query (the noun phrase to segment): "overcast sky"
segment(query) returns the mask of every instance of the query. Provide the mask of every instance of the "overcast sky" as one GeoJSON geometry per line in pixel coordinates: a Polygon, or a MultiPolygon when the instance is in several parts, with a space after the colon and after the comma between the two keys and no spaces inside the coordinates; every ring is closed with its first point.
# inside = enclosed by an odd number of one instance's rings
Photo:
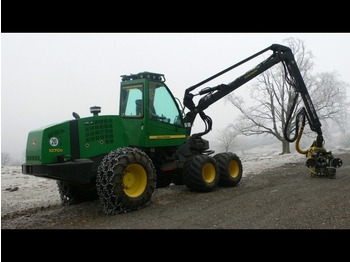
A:
{"type": "MultiPolygon", "coordinates": [[[[211,33],[107,33],[70,33],[66,34],[54,33],[1,33],[1,151],[9,153],[12,159],[22,160],[29,131],[50,124],[73,119],[72,112],[76,112],[82,117],[90,116],[89,107],[97,105],[102,107],[102,114],[119,114],[119,95],[120,75],[147,71],[165,74],[167,84],[177,98],[182,100],[185,89],[207,78],[273,44],[283,44],[284,39],[292,37],[304,40],[307,48],[313,52],[315,65],[314,72],[338,72],[340,80],[350,84],[350,33],[211,33]]],[[[215,139],[217,132],[234,120],[237,114],[232,105],[225,104],[223,99],[204,111],[213,119],[213,130],[207,138],[215,139]]],[[[228,84],[253,66],[248,68],[233,70],[204,86],[215,86],[222,83],[228,84]]],[[[195,123],[197,131],[203,131],[199,116],[195,123]]],[[[243,86],[235,91],[238,95],[244,95],[246,90],[243,86]]],[[[255,66],[272,52],[267,52],[265,56],[258,59],[255,66]]]]}

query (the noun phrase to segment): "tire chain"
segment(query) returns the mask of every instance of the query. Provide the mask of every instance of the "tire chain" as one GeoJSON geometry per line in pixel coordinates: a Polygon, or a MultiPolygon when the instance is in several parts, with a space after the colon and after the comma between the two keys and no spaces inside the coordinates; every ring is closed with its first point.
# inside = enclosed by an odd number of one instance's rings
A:
{"type": "Polygon", "coordinates": [[[71,184],[67,182],[59,181],[57,181],[58,191],[60,196],[61,204],[61,205],[66,206],[68,206],[73,205],[92,200],[94,200],[97,198],[97,194],[92,192],[85,192],[77,185],[71,184]]]}
{"type": "Polygon", "coordinates": [[[59,181],[57,181],[57,184],[60,197],[61,201],[61,205],[66,206],[68,206],[76,204],[77,202],[74,198],[74,197],[70,195],[70,190],[69,192],[70,187],[68,183],[63,182],[59,181]]]}
{"type": "MultiPolygon", "coordinates": [[[[113,180],[115,175],[114,169],[116,166],[121,164],[119,160],[127,155],[125,154],[133,153],[135,158],[135,154],[140,153],[148,158],[149,158],[146,153],[136,148],[129,147],[121,148],[114,151],[112,151],[104,157],[100,164],[98,168],[98,173],[96,181],[96,185],[98,193],[104,212],[108,215],[114,215],[122,213],[127,213],[133,210],[124,206],[117,200],[121,197],[114,193],[114,189],[116,185],[113,180]]],[[[142,206],[138,206],[137,210],[146,206],[150,203],[148,202],[142,206]]],[[[123,171],[128,165],[123,165],[123,171]]],[[[155,174],[155,169],[152,163],[153,170],[155,174]]],[[[156,183],[156,181],[153,182],[156,183]]]]}

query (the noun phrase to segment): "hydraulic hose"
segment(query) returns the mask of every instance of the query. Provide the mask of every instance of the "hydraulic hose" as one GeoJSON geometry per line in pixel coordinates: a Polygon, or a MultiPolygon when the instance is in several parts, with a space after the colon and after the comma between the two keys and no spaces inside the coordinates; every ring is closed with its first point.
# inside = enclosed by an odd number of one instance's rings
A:
{"type": "MultiPolygon", "coordinates": [[[[303,107],[301,108],[300,108],[296,116],[295,129],[295,136],[291,140],[288,136],[287,138],[286,129],[288,128],[285,128],[285,133],[284,131],[285,138],[287,141],[294,142],[295,140],[295,148],[299,154],[307,154],[308,152],[308,150],[302,150],[299,145],[303,132],[305,125],[306,120],[305,119],[306,111],[304,107],[303,107]],[[300,120],[301,122],[300,131],[299,128],[299,124],[300,120]],[[298,131],[299,129],[299,133],[298,131]]],[[[289,120],[290,121],[291,116],[290,114],[289,120]]],[[[286,127],[289,125],[289,121],[288,123],[286,126],[286,127]]]]}
{"type": "Polygon", "coordinates": [[[303,154],[307,154],[308,152],[309,151],[300,149],[299,144],[304,128],[304,126],[303,124],[300,128],[300,130],[297,137],[295,144],[295,149],[296,149],[298,153],[303,154]]]}
{"type": "Polygon", "coordinates": [[[287,116],[286,123],[283,131],[284,137],[287,141],[291,143],[295,141],[297,139],[298,125],[298,121],[296,121],[296,130],[295,134],[293,138],[290,138],[287,133],[289,126],[291,123],[292,114],[293,114],[297,99],[298,99],[298,93],[296,93],[295,97],[294,97],[292,105],[287,116]]]}
{"type": "Polygon", "coordinates": [[[203,132],[197,133],[192,135],[192,137],[200,137],[206,134],[210,131],[211,131],[212,127],[212,119],[208,116],[202,111],[200,112],[199,113],[200,117],[201,117],[205,124],[205,131],[203,132]]]}

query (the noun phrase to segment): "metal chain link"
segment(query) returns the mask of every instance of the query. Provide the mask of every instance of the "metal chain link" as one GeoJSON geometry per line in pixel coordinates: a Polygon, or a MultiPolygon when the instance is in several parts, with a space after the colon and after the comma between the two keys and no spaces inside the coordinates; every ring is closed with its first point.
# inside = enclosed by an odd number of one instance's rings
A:
{"type": "Polygon", "coordinates": [[[70,187],[67,183],[61,181],[57,181],[57,184],[60,197],[62,205],[67,206],[75,204],[75,201],[73,196],[71,196],[69,191],[70,187]]]}
{"type": "MultiPolygon", "coordinates": [[[[97,190],[104,212],[109,215],[113,215],[133,211],[129,206],[123,205],[122,200],[122,196],[117,195],[114,190],[117,185],[114,180],[114,177],[119,175],[121,176],[124,174],[116,172],[116,168],[121,165],[122,165],[124,171],[128,166],[121,163],[121,159],[126,157],[131,162],[130,158],[137,159],[139,155],[141,159],[146,158],[151,166],[154,174],[155,174],[155,169],[152,162],[149,158],[146,153],[136,148],[130,147],[126,147],[124,148],[120,148],[114,151],[112,151],[104,157],[100,164],[98,168],[98,173],[96,183],[97,190]]],[[[153,180],[150,185],[156,185],[156,178],[157,177],[153,176],[148,178],[153,180]]],[[[145,203],[137,208],[138,209],[142,208],[148,205],[150,201],[146,201],[145,203]]],[[[153,195],[153,189],[152,192],[153,195]]]]}

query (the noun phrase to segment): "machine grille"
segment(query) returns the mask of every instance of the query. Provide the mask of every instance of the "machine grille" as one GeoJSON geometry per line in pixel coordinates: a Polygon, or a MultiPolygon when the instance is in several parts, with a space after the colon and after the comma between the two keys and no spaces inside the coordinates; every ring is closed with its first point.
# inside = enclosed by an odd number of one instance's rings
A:
{"type": "Polygon", "coordinates": [[[107,144],[112,143],[114,143],[113,126],[112,119],[97,119],[99,120],[94,120],[85,125],[85,131],[86,143],[90,143],[96,141],[102,141],[107,144]]]}
{"type": "Polygon", "coordinates": [[[28,156],[26,157],[27,161],[40,161],[40,156],[28,156]]]}

